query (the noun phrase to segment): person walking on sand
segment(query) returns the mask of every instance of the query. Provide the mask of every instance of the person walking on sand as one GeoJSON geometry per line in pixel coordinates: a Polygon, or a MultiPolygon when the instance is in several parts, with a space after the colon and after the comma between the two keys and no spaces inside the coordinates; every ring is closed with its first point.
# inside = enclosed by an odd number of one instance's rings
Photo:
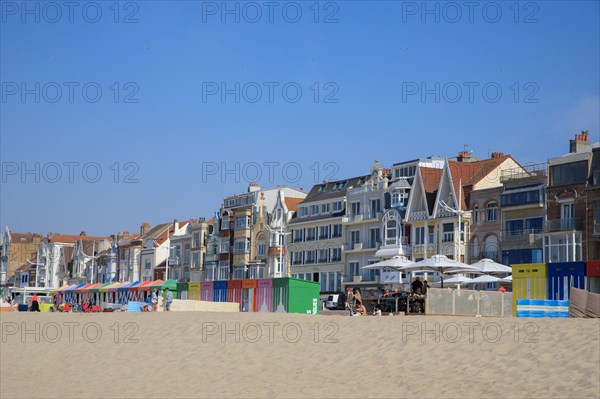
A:
{"type": "Polygon", "coordinates": [[[151,297],[151,301],[152,311],[155,312],[157,311],[158,305],[158,296],[157,289],[154,289],[152,292],[151,297]]]}
{"type": "Polygon", "coordinates": [[[165,288],[166,293],[165,298],[166,302],[165,309],[166,307],[166,311],[170,311],[170,309],[173,299],[173,293],[167,288],[165,288]]]}

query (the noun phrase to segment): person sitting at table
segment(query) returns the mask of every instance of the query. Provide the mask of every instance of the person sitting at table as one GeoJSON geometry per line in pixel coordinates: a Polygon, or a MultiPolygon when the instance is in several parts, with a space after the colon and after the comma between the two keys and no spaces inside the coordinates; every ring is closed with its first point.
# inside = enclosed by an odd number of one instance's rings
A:
{"type": "Polygon", "coordinates": [[[428,284],[428,282],[425,278],[423,282],[422,292],[423,296],[426,296],[429,288],[431,287],[428,284]]]}

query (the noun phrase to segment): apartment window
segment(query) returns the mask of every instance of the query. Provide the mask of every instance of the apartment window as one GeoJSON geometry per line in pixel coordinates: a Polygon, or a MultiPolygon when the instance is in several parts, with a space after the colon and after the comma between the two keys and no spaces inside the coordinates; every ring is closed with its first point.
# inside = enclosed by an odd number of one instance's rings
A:
{"type": "Polygon", "coordinates": [[[428,242],[429,244],[433,244],[434,242],[435,234],[435,230],[434,226],[428,226],[428,242]]]}
{"type": "Polygon", "coordinates": [[[525,191],[510,193],[502,194],[501,199],[501,206],[513,206],[531,204],[539,204],[541,199],[541,192],[540,188],[535,190],[525,191]]]}
{"type": "Polygon", "coordinates": [[[219,267],[216,278],[218,280],[228,280],[229,278],[229,262],[227,261],[220,261],[219,263],[219,267]]]}
{"type": "Polygon", "coordinates": [[[248,252],[249,245],[250,241],[248,238],[244,238],[240,239],[236,239],[234,245],[234,253],[239,254],[243,254],[248,252]]]}
{"type": "Polygon", "coordinates": [[[350,232],[350,238],[351,236],[350,242],[353,243],[359,243],[360,241],[360,232],[359,230],[355,230],[350,232]]]}
{"type": "Polygon", "coordinates": [[[479,216],[479,207],[476,203],[473,207],[473,224],[475,224],[475,226],[478,222],[479,216]]]}
{"type": "Polygon", "coordinates": [[[333,225],[333,231],[332,238],[338,238],[342,236],[342,224],[335,224],[337,225],[333,225]]]}
{"type": "Polygon", "coordinates": [[[575,204],[573,203],[570,203],[566,204],[562,204],[561,207],[561,219],[565,220],[566,219],[574,219],[575,217],[575,204]]]}
{"type": "Polygon", "coordinates": [[[529,234],[534,233],[538,233],[542,231],[543,221],[543,217],[538,217],[540,218],[534,218],[526,219],[525,222],[525,228],[529,234]]]}
{"type": "Polygon", "coordinates": [[[313,205],[309,208],[311,208],[311,215],[318,215],[319,211],[319,206],[317,205],[313,205]]]}
{"type": "Polygon", "coordinates": [[[329,237],[329,226],[320,226],[319,229],[319,239],[328,239],[329,237]]]}
{"type": "Polygon", "coordinates": [[[415,230],[415,245],[422,245],[424,244],[425,234],[425,227],[416,227],[415,230]]]}
{"type": "Polygon", "coordinates": [[[305,217],[308,216],[308,209],[305,207],[301,207],[300,210],[300,215],[301,217],[305,217]]]}
{"type": "Polygon", "coordinates": [[[222,220],[221,223],[221,229],[224,230],[228,230],[230,227],[230,222],[229,217],[228,215],[224,215],[222,220]]]}
{"type": "Polygon", "coordinates": [[[221,253],[225,253],[229,252],[230,247],[228,238],[222,238],[220,244],[220,251],[221,253]]]}
{"type": "Polygon", "coordinates": [[[380,229],[378,228],[373,228],[369,230],[370,246],[373,248],[379,243],[381,242],[381,236],[380,229]]]}
{"type": "Polygon", "coordinates": [[[356,216],[356,215],[360,214],[360,202],[355,202],[351,203],[351,214],[352,216],[356,216]]]}
{"type": "Polygon", "coordinates": [[[200,268],[200,254],[197,252],[196,252],[192,254],[192,263],[191,267],[196,269],[200,268]]]}
{"type": "Polygon", "coordinates": [[[347,274],[350,276],[356,276],[360,275],[360,266],[359,262],[348,262],[347,269],[347,274]]]}
{"type": "Polygon", "coordinates": [[[447,224],[443,224],[443,236],[442,241],[445,242],[452,242],[454,239],[454,224],[452,223],[445,223],[447,224]]]}
{"type": "Polygon", "coordinates": [[[250,219],[251,218],[247,215],[243,216],[237,217],[235,219],[235,225],[236,229],[246,229],[249,225],[250,219]]]}
{"type": "Polygon", "coordinates": [[[588,176],[588,165],[587,161],[580,161],[576,162],[553,166],[551,167],[552,185],[570,184],[580,182],[587,180],[588,176]]]}
{"type": "Polygon", "coordinates": [[[307,250],[309,251],[304,251],[304,263],[307,264],[312,264],[316,263],[317,254],[317,250],[307,250]]]}
{"type": "Polygon", "coordinates": [[[330,205],[328,204],[322,204],[321,207],[321,213],[326,214],[324,213],[329,213],[330,205]]]}
{"type": "Polygon", "coordinates": [[[506,234],[510,236],[514,236],[521,235],[523,230],[523,220],[509,220],[511,221],[506,221],[506,234]]]}
{"type": "Polygon", "coordinates": [[[331,261],[333,262],[340,261],[341,259],[341,248],[333,248],[331,251],[331,261]]]}
{"type": "Polygon", "coordinates": [[[151,261],[147,259],[145,262],[145,269],[147,270],[151,269],[151,261]]]}
{"type": "Polygon", "coordinates": [[[257,252],[257,256],[264,257],[266,253],[266,244],[264,243],[260,243],[258,246],[257,252]]]}
{"type": "Polygon", "coordinates": [[[333,212],[338,212],[342,211],[342,202],[340,201],[338,201],[333,203],[333,212]]]}
{"type": "Polygon", "coordinates": [[[194,232],[193,235],[193,245],[195,248],[200,247],[200,233],[198,232],[194,232]]]}
{"type": "Polygon", "coordinates": [[[306,228],[306,241],[314,241],[316,238],[316,227],[306,228]]]}
{"type": "Polygon", "coordinates": [[[180,258],[181,254],[181,247],[180,245],[176,245],[171,248],[170,251],[170,257],[173,258],[180,258]]]}
{"type": "Polygon", "coordinates": [[[292,257],[292,264],[295,265],[301,265],[302,263],[302,252],[300,251],[294,251],[291,253],[292,257]]]}
{"type": "Polygon", "coordinates": [[[491,202],[486,205],[486,221],[488,222],[492,222],[497,220],[497,216],[498,210],[497,203],[494,201],[491,202]]]}
{"type": "Polygon", "coordinates": [[[371,215],[369,215],[373,218],[375,217],[377,213],[381,211],[381,200],[379,199],[375,199],[370,201],[370,211],[371,215]]]}
{"type": "Polygon", "coordinates": [[[304,230],[302,229],[294,229],[296,230],[292,230],[293,242],[302,242],[303,240],[304,234],[304,230]]]}
{"type": "Polygon", "coordinates": [[[184,248],[184,262],[185,264],[189,264],[190,260],[191,252],[190,245],[188,244],[186,244],[184,248]]]}
{"type": "Polygon", "coordinates": [[[576,235],[568,234],[564,236],[548,236],[544,237],[544,262],[573,262],[582,260],[582,237],[580,233],[574,234],[576,235]]]}
{"type": "Polygon", "coordinates": [[[329,250],[327,249],[320,249],[319,252],[319,263],[328,263],[329,259],[329,250]]]}

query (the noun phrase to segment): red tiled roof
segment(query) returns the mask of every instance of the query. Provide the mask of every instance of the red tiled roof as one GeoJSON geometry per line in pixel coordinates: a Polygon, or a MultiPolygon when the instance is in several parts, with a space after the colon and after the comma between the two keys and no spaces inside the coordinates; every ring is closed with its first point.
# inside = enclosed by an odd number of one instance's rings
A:
{"type": "Polygon", "coordinates": [[[420,167],[421,175],[424,187],[426,193],[432,193],[438,190],[443,170],[441,169],[424,167],[420,167]]]}
{"type": "Polygon", "coordinates": [[[9,230],[9,233],[11,237],[11,241],[15,243],[20,242],[32,243],[34,239],[34,238],[43,239],[43,235],[35,233],[16,233],[9,230]]]}
{"type": "Polygon", "coordinates": [[[290,211],[294,211],[297,209],[297,205],[304,200],[302,198],[286,197],[284,200],[286,206],[289,212],[290,211]]]}

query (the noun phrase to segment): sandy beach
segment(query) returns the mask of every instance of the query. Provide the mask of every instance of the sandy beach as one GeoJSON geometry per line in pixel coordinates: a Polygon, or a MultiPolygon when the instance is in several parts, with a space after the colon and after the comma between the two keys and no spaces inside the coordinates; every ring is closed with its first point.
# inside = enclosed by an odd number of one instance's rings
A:
{"type": "Polygon", "coordinates": [[[2,324],[0,394],[1,398],[73,398],[128,397],[132,398],[195,397],[307,397],[410,397],[479,398],[483,397],[522,398],[600,398],[600,319],[509,319],[450,317],[355,317],[264,313],[250,314],[183,312],[153,314],[112,313],[96,314],[56,314],[4,313],[0,315],[2,324]]]}

